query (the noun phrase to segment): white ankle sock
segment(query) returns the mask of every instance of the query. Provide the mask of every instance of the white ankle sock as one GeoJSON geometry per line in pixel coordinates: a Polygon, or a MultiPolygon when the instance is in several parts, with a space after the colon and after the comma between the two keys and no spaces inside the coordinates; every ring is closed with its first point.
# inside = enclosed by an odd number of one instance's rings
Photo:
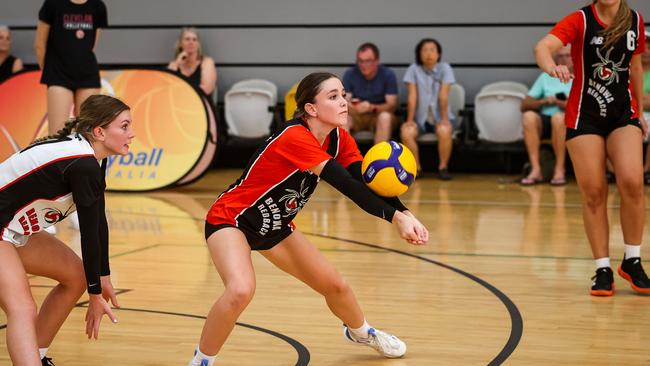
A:
{"type": "Polygon", "coordinates": [[[626,244],[624,245],[625,255],[625,259],[634,258],[640,257],[640,245],[634,245],[626,244]]]}
{"type": "Polygon", "coordinates": [[[39,348],[40,359],[42,360],[46,355],[48,351],[49,348],[47,347],[45,348],[39,348]]]}
{"type": "Polygon", "coordinates": [[[348,327],[352,334],[357,338],[363,339],[368,338],[368,330],[371,328],[365,319],[364,318],[364,322],[361,327],[354,329],[350,327],[348,327]]]}
{"type": "Polygon", "coordinates": [[[610,268],[611,266],[609,257],[603,257],[601,258],[597,258],[595,261],[596,265],[596,269],[602,268],[607,267],[605,268],[610,268]]]}
{"type": "Polygon", "coordinates": [[[207,359],[208,361],[208,366],[213,366],[214,363],[216,358],[216,355],[212,356],[210,356],[203,354],[200,350],[198,346],[197,347],[193,358],[190,362],[188,366],[202,366],[201,363],[202,360],[207,359]]]}

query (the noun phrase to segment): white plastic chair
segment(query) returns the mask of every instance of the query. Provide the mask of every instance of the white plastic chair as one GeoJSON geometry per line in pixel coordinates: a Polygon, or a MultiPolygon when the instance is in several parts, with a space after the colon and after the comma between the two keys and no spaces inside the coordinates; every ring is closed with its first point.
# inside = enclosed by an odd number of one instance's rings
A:
{"type": "Polygon", "coordinates": [[[525,93],[510,91],[496,91],[482,91],[476,95],[474,108],[475,116],[475,122],[479,132],[478,138],[489,142],[506,143],[518,141],[523,139],[521,103],[525,97],[525,93]]]}
{"type": "Polygon", "coordinates": [[[261,138],[269,135],[271,131],[271,124],[273,121],[274,115],[273,111],[277,102],[277,87],[272,83],[268,81],[259,79],[252,79],[236,82],[224,96],[225,114],[225,118],[228,129],[231,136],[246,138],[261,138]]]}
{"type": "Polygon", "coordinates": [[[256,89],[265,90],[272,94],[274,106],[277,102],[277,86],[270,81],[262,79],[245,79],[247,80],[242,80],[235,83],[231,86],[231,90],[248,89],[252,88],[256,89]]]}
{"type": "MultiPolygon", "coordinates": [[[[462,125],[463,119],[459,114],[461,110],[463,110],[465,103],[465,89],[459,84],[451,84],[448,97],[448,101],[450,108],[452,112],[455,116],[458,122],[458,126],[453,133],[453,137],[456,138],[460,130],[460,126],[462,125]]],[[[437,141],[437,135],[434,133],[426,133],[419,135],[417,141],[421,143],[432,143],[437,141]]]]}
{"type": "Polygon", "coordinates": [[[521,93],[525,95],[528,93],[528,87],[524,84],[518,82],[510,81],[498,81],[500,82],[495,82],[485,85],[480,89],[479,94],[484,92],[501,91],[509,91],[514,92],[521,93]]]}

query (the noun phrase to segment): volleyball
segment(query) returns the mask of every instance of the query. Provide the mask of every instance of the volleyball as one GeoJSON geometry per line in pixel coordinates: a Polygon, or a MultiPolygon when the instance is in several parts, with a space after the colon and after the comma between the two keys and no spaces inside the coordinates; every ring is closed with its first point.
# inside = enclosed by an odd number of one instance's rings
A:
{"type": "Polygon", "coordinates": [[[415,179],[417,168],[415,158],[410,150],[400,143],[393,141],[381,142],[373,146],[366,154],[362,162],[362,174],[364,181],[372,191],[381,196],[388,197],[392,197],[400,195],[406,192],[415,179]]]}

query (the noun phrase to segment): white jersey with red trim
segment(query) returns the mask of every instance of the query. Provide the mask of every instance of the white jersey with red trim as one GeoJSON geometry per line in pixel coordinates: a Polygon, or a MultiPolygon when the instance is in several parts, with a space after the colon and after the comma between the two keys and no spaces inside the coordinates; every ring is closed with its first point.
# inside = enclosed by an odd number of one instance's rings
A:
{"type": "MultiPolygon", "coordinates": [[[[51,140],[33,145],[20,152],[16,153],[0,164],[0,231],[6,228],[23,235],[29,235],[40,231],[62,220],[76,209],[73,199],[71,186],[66,173],[80,165],[78,161],[90,159],[99,166],[91,146],[88,141],[81,137],[70,136],[64,139],[51,140]]],[[[103,181],[103,177],[95,177],[99,181],[103,181]]]]}

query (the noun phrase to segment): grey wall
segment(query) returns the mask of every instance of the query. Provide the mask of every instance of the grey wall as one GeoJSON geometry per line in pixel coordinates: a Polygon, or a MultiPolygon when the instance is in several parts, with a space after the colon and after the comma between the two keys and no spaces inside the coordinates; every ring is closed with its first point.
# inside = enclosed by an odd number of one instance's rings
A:
{"type": "MultiPolygon", "coordinates": [[[[553,23],[588,2],[569,0],[334,0],[325,1],[303,0],[230,0],[219,1],[201,0],[105,0],[109,14],[109,24],[118,28],[104,30],[97,49],[98,60],[104,64],[162,64],[171,60],[173,45],[178,35],[178,29],[164,27],[171,25],[201,25],[200,34],[205,52],[215,59],[218,67],[220,96],[235,82],[247,78],[264,78],[277,83],[282,97],[288,88],[308,72],[322,69],[342,75],[346,64],[354,62],[356,46],[370,40],[378,45],[382,54],[382,62],[392,65],[401,80],[407,64],[413,61],[413,47],[422,37],[435,37],[442,43],[444,60],[454,65],[457,79],[467,90],[467,102],[472,103],[475,94],[482,85],[496,80],[513,80],[530,84],[539,72],[534,66],[532,47],[550,28],[547,24],[553,23]],[[275,26],[296,24],[308,26],[299,28],[275,26]],[[480,24],[476,26],[457,27],[457,23],[480,24]],[[144,25],[154,26],[134,29],[127,27],[144,25]]],[[[13,51],[27,63],[35,63],[32,46],[37,13],[43,1],[37,0],[12,1],[2,0],[0,4],[0,22],[17,27],[13,33],[14,42],[13,51]]],[[[650,0],[628,0],[629,4],[650,20],[650,0]]],[[[406,97],[402,85],[401,98],[406,97]]]]}

